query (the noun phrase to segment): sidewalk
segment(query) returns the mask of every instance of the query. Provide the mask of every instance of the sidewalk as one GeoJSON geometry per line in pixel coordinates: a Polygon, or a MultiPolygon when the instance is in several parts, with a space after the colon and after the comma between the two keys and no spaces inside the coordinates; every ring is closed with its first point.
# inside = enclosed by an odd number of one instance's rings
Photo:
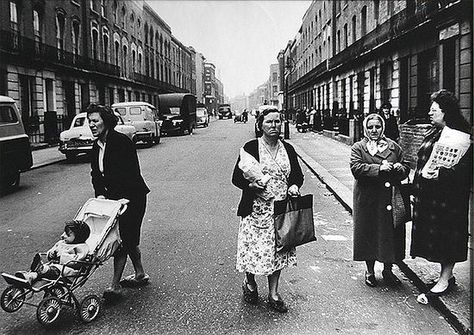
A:
{"type": "MultiPolygon", "coordinates": [[[[349,167],[350,151],[350,146],[324,136],[321,134],[312,132],[302,133],[297,132],[295,127],[290,126],[290,138],[288,142],[292,144],[300,157],[310,170],[314,172],[342,204],[351,212],[353,204],[352,193],[354,180],[349,167]]],[[[470,280],[470,266],[472,258],[472,248],[469,248],[468,261],[456,264],[454,271],[457,284],[454,290],[447,295],[439,298],[439,302],[433,305],[461,334],[472,334],[471,304],[472,298],[472,284],[470,280]]],[[[436,279],[439,272],[439,264],[429,262],[421,258],[412,259],[409,255],[409,250],[411,238],[411,221],[407,225],[407,256],[403,263],[399,265],[400,269],[405,275],[418,289],[413,293],[417,295],[420,291],[426,290],[426,284],[436,279]]]]}
{"type": "Polygon", "coordinates": [[[56,163],[62,161],[66,159],[64,154],[59,151],[57,145],[52,147],[47,147],[32,151],[33,161],[33,165],[31,168],[31,170],[41,167],[56,163]]]}

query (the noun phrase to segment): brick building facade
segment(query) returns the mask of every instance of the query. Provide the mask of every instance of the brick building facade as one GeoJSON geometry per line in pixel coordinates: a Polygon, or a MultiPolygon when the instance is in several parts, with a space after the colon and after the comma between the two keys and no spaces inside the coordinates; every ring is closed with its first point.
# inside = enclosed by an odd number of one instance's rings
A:
{"type": "Polygon", "coordinates": [[[59,131],[66,127],[75,114],[81,111],[91,102],[106,104],[122,101],[147,101],[156,105],[158,94],[172,92],[189,92],[194,90],[192,52],[172,36],[171,29],[149,5],[142,0],[27,0],[0,1],[0,94],[7,95],[16,100],[32,142],[55,141],[45,137],[44,124],[45,120],[53,120],[59,131]]]}
{"type": "Polygon", "coordinates": [[[399,120],[402,133],[401,145],[407,151],[412,162],[416,159],[414,154],[425,131],[430,102],[429,95],[442,87],[453,91],[459,99],[462,113],[472,123],[472,0],[410,0],[330,1],[312,1],[312,3],[304,15],[301,27],[293,41],[283,50],[285,65],[281,76],[288,75],[289,87],[288,105],[294,109],[313,106],[326,117],[325,128],[330,131],[337,131],[339,135],[349,137],[350,142],[357,140],[357,133],[351,129],[354,123],[351,119],[377,110],[383,102],[390,102],[393,107],[392,112],[399,120]],[[293,71],[286,70],[289,63],[293,71]]]}

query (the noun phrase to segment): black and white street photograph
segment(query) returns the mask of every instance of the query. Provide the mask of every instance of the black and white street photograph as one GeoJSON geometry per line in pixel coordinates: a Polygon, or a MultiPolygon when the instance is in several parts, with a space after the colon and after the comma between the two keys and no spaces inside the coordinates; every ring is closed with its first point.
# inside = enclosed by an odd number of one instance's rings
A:
{"type": "Polygon", "coordinates": [[[0,0],[0,335],[72,334],[243,335],[473,335],[473,112],[473,0],[0,0]]]}

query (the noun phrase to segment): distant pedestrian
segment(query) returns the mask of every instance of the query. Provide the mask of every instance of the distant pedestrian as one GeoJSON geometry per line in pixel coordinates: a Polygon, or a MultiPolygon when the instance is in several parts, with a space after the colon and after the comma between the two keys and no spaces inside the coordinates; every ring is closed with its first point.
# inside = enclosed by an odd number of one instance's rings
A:
{"type": "MultiPolygon", "coordinates": [[[[440,271],[439,278],[434,286],[427,292],[419,296],[417,300],[421,303],[429,303],[432,298],[448,293],[455,284],[453,269],[456,262],[467,261],[468,244],[469,199],[472,182],[472,145],[470,144],[469,125],[461,114],[458,101],[452,93],[446,90],[441,90],[431,95],[432,103],[428,114],[433,127],[427,134],[418,152],[418,161],[414,179],[415,195],[411,249],[411,257],[422,257],[432,262],[440,263],[440,271]],[[440,139],[443,139],[443,145],[447,150],[448,154],[445,158],[456,152],[461,156],[459,162],[450,164],[449,168],[439,163],[429,163],[433,151],[440,139]]],[[[442,156],[442,151],[437,153],[442,156]]]]}
{"type": "Polygon", "coordinates": [[[122,242],[121,247],[114,253],[114,273],[111,286],[104,293],[104,297],[108,299],[118,298],[121,294],[121,286],[139,286],[147,283],[149,279],[143,268],[139,246],[141,225],[146,208],[146,197],[150,190],[145,183],[141,175],[138,157],[134,143],[126,136],[114,130],[117,120],[111,108],[91,103],[87,110],[87,115],[92,133],[95,138],[91,155],[91,170],[92,182],[96,197],[117,200],[124,198],[129,200],[127,209],[119,221],[119,229],[122,242]],[[135,273],[120,281],[127,261],[127,255],[131,259],[135,273]]]}
{"type": "Polygon", "coordinates": [[[379,115],[380,114],[381,115],[385,122],[385,128],[384,135],[389,138],[398,143],[399,139],[399,131],[398,124],[397,120],[394,115],[391,114],[392,105],[388,102],[386,102],[382,104],[379,115]]]}
{"type": "Polygon", "coordinates": [[[287,307],[278,292],[280,274],[282,269],[289,266],[295,266],[297,261],[295,248],[285,251],[277,252],[276,247],[273,214],[273,200],[282,200],[289,196],[297,196],[303,183],[303,176],[294,147],[280,139],[282,119],[278,109],[272,108],[262,111],[257,121],[257,125],[263,132],[262,137],[248,142],[242,148],[233,172],[232,183],[242,190],[242,195],[238,208],[237,215],[241,217],[238,236],[237,259],[236,266],[237,270],[246,274],[242,287],[245,301],[252,304],[258,303],[258,293],[255,275],[267,275],[269,288],[268,301],[270,308],[283,313],[288,311],[287,307]],[[248,166],[254,167],[253,173],[245,168],[248,166]]]}
{"type": "Polygon", "coordinates": [[[408,177],[410,168],[404,160],[402,150],[398,144],[383,135],[384,122],[381,116],[377,114],[369,114],[364,120],[363,125],[365,137],[353,145],[351,150],[350,167],[355,180],[353,196],[353,217],[354,225],[353,248],[353,256],[355,261],[365,261],[367,269],[365,273],[365,283],[372,288],[377,285],[374,269],[375,261],[384,263],[382,274],[385,281],[391,285],[401,284],[399,280],[392,272],[392,264],[404,260],[405,250],[405,225],[395,223],[398,222],[397,213],[393,210],[393,206],[396,196],[401,197],[399,190],[400,181],[408,177]]]}

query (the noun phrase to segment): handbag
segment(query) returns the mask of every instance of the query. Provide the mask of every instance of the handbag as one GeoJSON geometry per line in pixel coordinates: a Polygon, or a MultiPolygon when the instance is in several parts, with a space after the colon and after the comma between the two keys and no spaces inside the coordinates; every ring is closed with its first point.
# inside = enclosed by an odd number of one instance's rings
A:
{"type": "Polygon", "coordinates": [[[315,234],[313,214],[313,194],[307,194],[307,195],[295,197],[288,197],[284,200],[274,200],[274,221],[276,248],[277,252],[286,251],[290,249],[316,240],[315,234]]]}
{"type": "Polygon", "coordinates": [[[409,221],[411,221],[412,217],[411,202],[410,196],[412,195],[413,185],[414,184],[409,183],[405,184],[401,184],[393,188],[392,196],[393,218],[393,223],[395,228],[409,221]]]}

